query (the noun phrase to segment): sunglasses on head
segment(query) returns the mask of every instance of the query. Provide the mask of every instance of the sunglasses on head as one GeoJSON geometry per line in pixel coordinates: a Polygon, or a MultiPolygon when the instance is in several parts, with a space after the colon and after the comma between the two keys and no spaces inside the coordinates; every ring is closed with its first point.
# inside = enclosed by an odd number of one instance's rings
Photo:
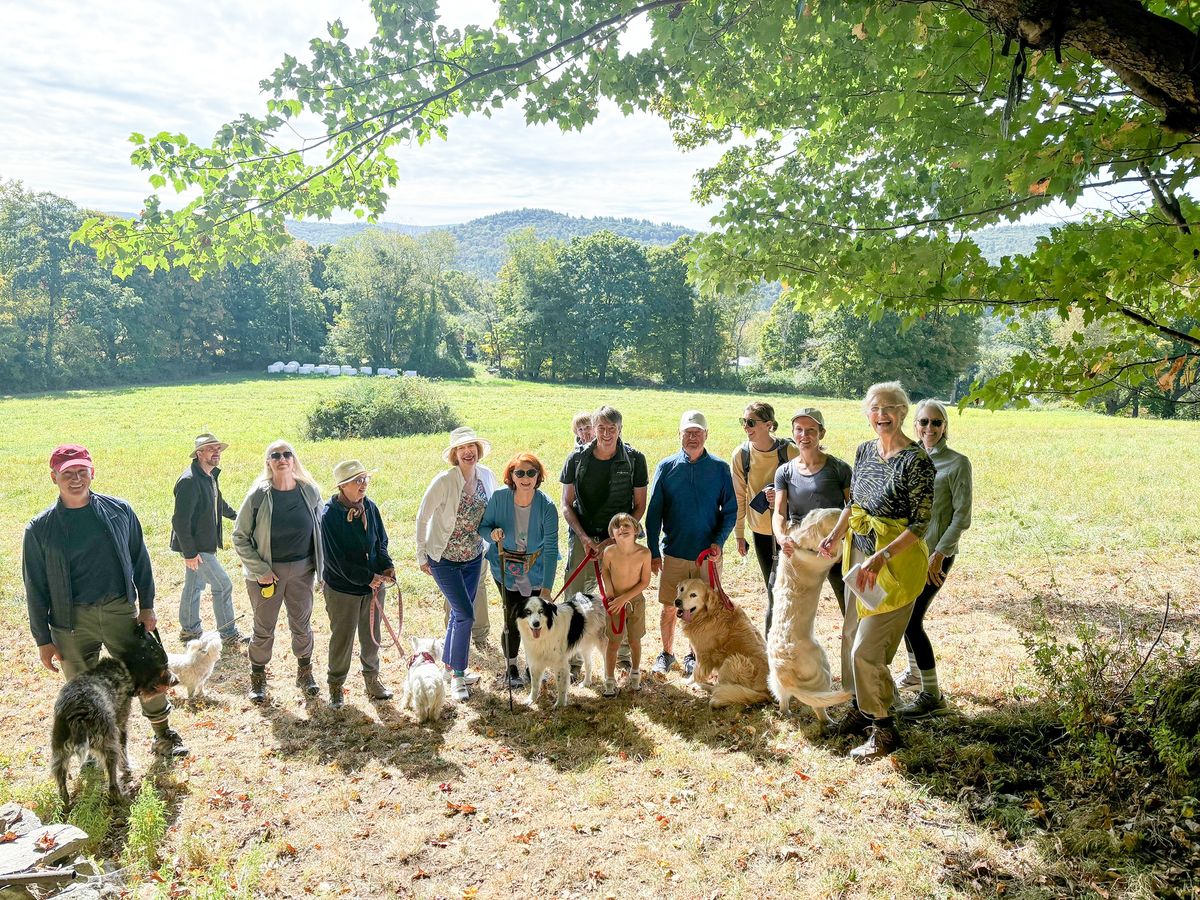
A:
{"type": "Polygon", "coordinates": [[[916,421],[920,426],[925,427],[931,426],[938,427],[942,426],[944,424],[944,420],[940,418],[920,418],[916,421]]]}
{"type": "Polygon", "coordinates": [[[540,473],[534,469],[522,470],[524,469],[515,469],[512,474],[516,478],[536,478],[540,473]]]}
{"type": "Polygon", "coordinates": [[[752,418],[739,418],[740,424],[744,427],[754,427],[758,424],[766,424],[765,422],[752,418]]]}
{"type": "Polygon", "coordinates": [[[281,451],[275,451],[268,454],[269,458],[276,461],[283,459],[290,459],[294,457],[293,451],[289,450],[285,450],[281,451]]]}

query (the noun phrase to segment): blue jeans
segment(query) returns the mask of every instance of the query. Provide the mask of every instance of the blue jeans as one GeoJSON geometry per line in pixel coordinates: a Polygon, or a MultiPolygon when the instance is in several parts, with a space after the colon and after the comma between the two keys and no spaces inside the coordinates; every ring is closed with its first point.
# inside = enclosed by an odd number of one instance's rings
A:
{"type": "Polygon", "coordinates": [[[450,615],[444,642],[443,661],[454,671],[466,670],[474,615],[474,601],[481,572],[481,562],[478,556],[474,559],[466,562],[428,559],[430,570],[435,582],[450,604],[450,615]]]}
{"type": "Polygon", "coordinates": [[[185,576],[179,608],[179,619],[182,632],[189,635],[199,635],[203,630],[200,613],[201,595],[206,584],[211,586],[216,624],[223,638],[232,638],[238,633],[234,621],[233,588],[231,580],[214,553],[202,552],[198,554],[200,562],[196,570],[185,567],[185,576]]]}

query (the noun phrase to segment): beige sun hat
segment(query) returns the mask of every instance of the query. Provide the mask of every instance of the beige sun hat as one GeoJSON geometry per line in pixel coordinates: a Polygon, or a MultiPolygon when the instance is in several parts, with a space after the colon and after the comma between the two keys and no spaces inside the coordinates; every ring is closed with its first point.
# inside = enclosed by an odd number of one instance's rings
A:
{"type": "Polygon", "coordinates": [[[192,456],[195,457],[197,452],[203,447],[214,444],[218,445],[218,450],[223,451],[228,448],[229,444],[221,441],[217,437],[211,433],[206,432],[196,436],[192,456]]]}
{"type": "Polygon", "coordinates": [[[706,417],[703,413],[697,410],[688,410],[681,417],[679,428],[681,432],[690,428],[699,428],[708,431],[708,425],[706,417]]]}
{"type": "Polygon", "coordinates": [[[374,474],[375,470],[368,471],[360,461],[356,460],[348,460],[337,463],[333,471],[333,475],[335,483],[338,487],[362,475],[370,476],[374,474]]]}
{"type": "Polygon", "coordinates": [[[454,429],[450,434],[450,444],[443,452],[443,459],[449,464],[451,460],[451,452],[456,448],[470,444],[478,444],[481,449],[479,460],[482,460],[491,450],[491,443],[479,437],[472,428],[465,426],[454,429]]]}
{"type": "Polygon", "coordinates": [[[824,428],[825,426],[823,415],[820,410],[814,407],[803,407],[793,414],[790,421],[794,423],[797,418],[806,417],[811,419],[817,423],[820,427],[824,428]]]}

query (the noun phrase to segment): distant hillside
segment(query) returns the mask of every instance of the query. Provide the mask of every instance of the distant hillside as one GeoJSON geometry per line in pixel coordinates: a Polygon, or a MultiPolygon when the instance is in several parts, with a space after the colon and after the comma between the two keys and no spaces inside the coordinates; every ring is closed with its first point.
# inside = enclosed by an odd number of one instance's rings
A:
{"type": "Polygon", "coordinates": [[[1049,234],[1051,226],[1046,223],[996,226],[984,229],[972,234],[971,238],[983,255],[990,263],[997,264],[1003,256],[1022,256],[1030,254],[1035,248],[1038,239],[1049,234]]]}
{"type": "MultiPolygon", "coordinates": [[[[540,239],[554,238],[565,241],[606,229],[648,245],[666,245],[695,231],[680,226],[654,223],[644,219],[602,217],[577,217],[542,209],[521,209],[494,214],[459,224],[439,228],[392,223],[379,223],[378,227],[407,234],[416,234],[433,230],[446,230],[458,240],[457,266],[485,278],[494,278],[505,260],[507,254],[506,237],[513,232],[532,227],[540,239]]],[[[288,228],[292,235],[311,244],[335,243],[370,226],[361,223],[339,224],[289,221],[288,228]]]]}

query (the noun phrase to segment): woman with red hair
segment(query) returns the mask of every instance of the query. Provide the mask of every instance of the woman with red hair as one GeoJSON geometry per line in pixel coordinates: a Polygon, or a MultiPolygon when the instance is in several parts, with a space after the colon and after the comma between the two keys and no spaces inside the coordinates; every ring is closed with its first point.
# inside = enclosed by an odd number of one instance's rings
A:
{"type": "Polygon", "coordinates": [[[493,577],[501,594],[504,612],[504,627],[501,640],[506,659],[506,678],[509,686],[517,690],[525,685],[517,659],[520,639],[516,626],[517,613],[530,597],[539,594],[547,599],[551,597],[558,557],[558,511],[554,502],[539,488],[545,479],[545,468],[533,453],[521,452],[512,457],[503,470],[504,487],[498,488],[489,500],[479,527],[480,535],[490,541],[487,554],[493,577]]]}

